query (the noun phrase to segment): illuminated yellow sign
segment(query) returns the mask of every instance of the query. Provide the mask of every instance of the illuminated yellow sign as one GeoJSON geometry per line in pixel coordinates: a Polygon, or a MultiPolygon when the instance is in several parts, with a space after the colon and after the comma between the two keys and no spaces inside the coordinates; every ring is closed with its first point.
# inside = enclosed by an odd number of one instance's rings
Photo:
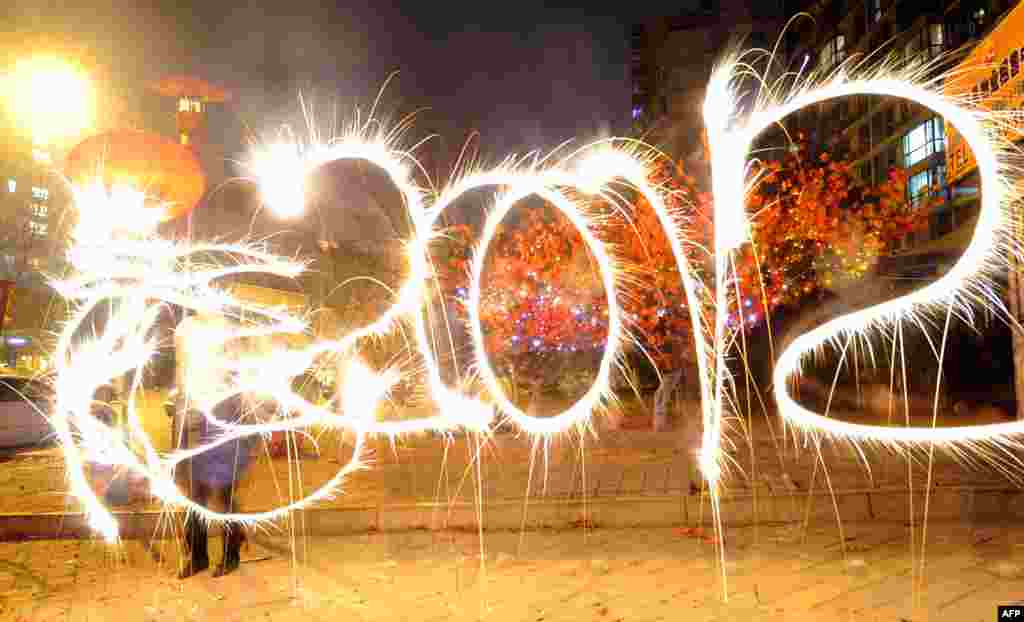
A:
{"type": "MultiPolygon", "coordinates": [[[[985,110],[1024,110],[1024,81],[1021,70],[1024,63],[1024,2],[1010,10],[996,28],[978,44],[945,83],[945,94],[962,97],[968,95],[985,110]]],[[[958,180],[976,169],[976,162],[969,148],[955,130],[947,122],[946,126],[947,148],[947,178],[951,183],[958,180]]],[[[1015,116],[1012,123],[1019,128],[1024,126],[1015,116]]],[[[1003,118],[1004,123],[1011,120],[1003,118]]]]}

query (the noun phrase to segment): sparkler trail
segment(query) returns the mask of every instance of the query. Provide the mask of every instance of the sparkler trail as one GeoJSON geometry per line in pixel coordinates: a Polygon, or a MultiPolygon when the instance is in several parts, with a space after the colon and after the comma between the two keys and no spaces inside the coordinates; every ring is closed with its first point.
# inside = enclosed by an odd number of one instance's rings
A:
{"type": "MultiPolygon", "coordinates": [[[[254,157],[255,171],[276,173],[259,179],[267,197],[287,204],[273,206],[283,213],[296,209],[286,202],[302,200],[305,175],[323,163],[343,159],[370,161],[388,172],[405,196],[417,234],[410,248],[412,275],[397,294],[397,302],[375,322],[338,340],[321,341],[296,352],[273,352],[270,359],[229,360],[213,352],[225,343],[243,337],[306,330],[304,322],[286,313],[248,305],[212,287],[212,280],[235,274],[263,271],[294,278],[304,266],[240,245],[179,245],[150,237],[156,218],[127,223],[126,230],[80,230],[71,257],[80,275],[54,286],[67,298],[82,301],[76,318],[66,326],[59,348],[56,428],[67,453],[73,493],[84,502],[92,522],[109,540],[116,537],[116,525],[88,485],[83,469],[86,462],[101,460],[121,465],[150,478],[153,493],[166,503],[199,513],[205,519],[253,523],[276,518],[335,493],[345,474],[360,467],[359,450],[365,434],[396,434],[419,430],[464,427],[486,432],[492,417],[492,405],[445,387],[430,351],[426,323],[419,310],[433,272],[427,257],[428,244],[436,235],[433,226],[444,209],[465,192],[487,186],[509,187],[486,226],[487,233],[475,255],[471,289],[471,319],[482,376],[504,413],[531,434],[549,435],[582,425],[609,394],[609,378],[623,332],[616,299],[618,271],[600,242],[589,232],[590,224],[584,213],[556,189],[565,186],[595,192],[618,177],[632,183],[647,195],[667,229],[676,224],[657,191],[647,185],[645,165],[627,154],[604,145],[570,170],[565,166],[528,170],[512,161],[492,171],[467,175],[441,194],[431,210],[421,209],[420,192],[408,180],[408,170],[384,143],[352,140],[326,147],[276,146],[254,157]],[[585,236],[602,269],[610,310],[610,335],[597,380],[582,400],[557,418],[537,418],[519,411],[503,394],[482,347],[480,319],[477,310],[486,248],[504,214],[520,199],[536,193],[556,203],[585,236]],[[194,396],[197,409],[225,434],[214,443],[160,458],[142,431],[136,412],[128,415],[132,438],[142,439],[145,462],[123,445],[110,455],[114,432],[88,415],[88,396],[102,383],[147,361],[156,347],[144,338],[154,326],[157,307],[144,303],[148,298],[212,314],[234,313],[260,319],[253,327],[216,331],[204,339],[210,358],[205,367],[243,372],[235,384],[194,396]],[[356,429],[359,440],[352,462],[315,493],[281,508],[257,514],[220,514],[195,505],[175,489],[171,475],[176,465],[211,448],[248,435],[295,429],[316,424],[356,429]],[[348,358],[360,337],[385,334],[408,314],[413,314],[417,346],[426,360],[430,388],[441,409],[438,416],[394,423],[374,421],[373,408],[395,380],[394,373],[376,374],[348,358]],[[292,391],[289,382],[323,355],[335,356],[347,370],[343,386],[359,388],[342,392],[340,415],[309,403],[292,391]],[[211,417],[214,406],[241,392],[260,392],[293,417],[256,423],[223,423],[211,417]],[[129,300],[110,319],[101,338],[75,346],[71,336],[79,337],[86,317],[102,300],[129,300]],[[233,267],[180,262],[200,252],[247,256],[249,263],[233,267]],[[103,356],[114,354],[119,365],[98,363],[103,356]],[[376,384],[370,400],[355,397],[376,384]],[[72,424],[80,432],[76,443],[72,436],[72,424]],[[78,373],[87,367],[93,374],[78,373]]],[[[77,206],[82,213],[113,207],[145,213],[142,194],[118,188],[108,194],[96,184],[77,193],[77,206]]],[[[689,294],[695,295],[695,285],[678,235],[671,238],[689,294]]],[[[701,316],[694,306],[693,319],[700,326],[701,316]]],[[[698,347],[704,353],[710,348],[702,342],[698,347]]]]}
{"type": "MultiPolygon", "coordinates": [[[[678,234],[678,224],[657,190],[648,184],[646,164],[622,148],[613,148],[614,140],[589,145],[552,167],[537,163],[529,169],[512,158],[493,170],[467,174],[442,191],[432,205],[424,210],[422,198],[401,161],[412,156],[388,149],[386,139],[366,142],[357,135],[330,146],[277,143],[255,153],[253,171],[270,206],[281,215],[296,215],[304,198],[305,179],[316,169],[329,162],[352,159],[370,162],[385,170],[405,198],[416,234],[408,250],[412,274],[401,288],[395,304],[376,323],[336,343],[327,342],[316,347],[320,351],[348,349],[357,337],[388,332],[402,316],[414,315],[415,336],[419,352],[425,359],[429,388],[441,411],[441,416],[390,423],[362,422],[363,432],[391,434],[430,429],[450,429],[461,425],[481,432],[489,428],[492,406],[446,387],[431,351],[426,323],[419,311],[424,299],[426,283],[434,277],[428,258],[429,244],[440,234],[435,225],[444,211],[463,195],[478,188],[507,187],[485,224],[483,236],[473,257],[468,304],[470,327],[474,336],[475,365],[502,413],[530,434],[547,435],[586,425],[592,412],[610,395],[609,377],[624,338],[617,296],[619,273],[600,241],[588,232],[593,226],[585,213],[557,190],[564,187],[606,197],[605,186],[621,178],[646,196],[670,235],[672,247],[689,296],[696,300],[695,280],[683,250],[684,241],[678,234]],[[597,378],[588,392],[563,414],[544,418],[527,415],[507,398],[486,358],[479,309],[486,250],[504,216],[521,199],[537,194],[553,203],[580,231],[598,262],[609,303],[609,335],[597,378]]],[[[705,405],[712,403],[705,361],[710,345],[697,340],[705,405]]],[[[691,317],[697,327],[703,326],[699,306],[691,306],[691,317]]]]}
{"type": "Polygon", "coordinates": [[[57,352],[57,397],[53,423],[66,455],[72,493],[82,501],[91,524],[110,541],[117,538],[117,524],[89,486],[83,468],[88,461],[118,464],[149,479],[153,494],[172,507],[181,507],[210,521],[253,523],[272,520],[336,494],[345,476],[362,466],[361,451],[366,435],[463,428],[486,433],[493,422],[492,405],[444,384],[422,309],[435,276],[428,257],[441,214],[465,193],[490,186],[501,189],[472,259],[468,305],[476,370],[502,415],[530,435],[542,437],[585,427],[610,396],[609,378],[627,334],[619,303],[626,274],[596,233],[596,220],[569,196],[578,192],[616,204],[615,183],[623,183],[645,196],[667,234],[683,282],[695,338],[704,428],[699,464],[709,483],[719,534],[718,485],[722,472],[721,429],[731,386],[726,360],[731,254],[751,240],[743,200],[752,183],[747,174],[747,155],[757,135],[793,112],[828,99],[853,95],[900,96],[931,108],[957,128],[975,152],[984,188],[982,209],[975,235],[961,260],[940,280],[911,294],[832,321],[797,338],[784,349],[773,373],[775,398],[782,417],[804,429],[844,438],[898,443],[997,443],[1024,431],[1024,423],[941,429],[893,428],[842,423],[803,408],[788,394],[788,384],[806,356],[827,344],[916,318],[929,308],[995,299],[986,279],[1004,261],[1010,192],[1004,159],[986,115],[943,96],[910,73],[900,74],[883,69],[851,79],[844,70],[815,85],[804,83],[781,98],[765,87],[751,110],[741,110],[738,96],[747,67],[735,56],[714,71],[703,108],[711,151],[715,214],[715,319],[712,329],[704,319],[697,278],[688,260],[679,215],[670,211],[660,189],[648,184],[649,156],[638,156],[635,142],[609,140],[593,143],[555,163],[509,159],[494,169],[467,173],[429,200],[411,177],[417,166],[410,153],[393,148],[394,134],[367,135],[363,128],[330,142],[279,141],[255,152],[249,165],[266,203],[282,217],[302,214],[307,177],[320,166],[340,160],[366,161],[384,170],[403,196],[414,230],[407,249],[411,274],[399,289],[394,304],[372,323],[335,340],[320,340],[307,347],[260,356],[232,357],[215,352],[238,338],[308,331],[307,321],[284,311],[249,304],[216,288],[214,282],[227,276],[260,272],[295,278],[306,266],[242,244],[183,244],[158,239],[152,234],[158,217],[142,207],[145,197],[127,188],[107,190],[95,184],[77,190],[74,201],[81,214],[117,211],[132,218],[82,218],[70,256],[78,275],[53,286],[78,307],[60,337],[57,352]],[[504,393],[485,351],[480,307],[486,252],[504,216],[521,200],[534,194],[550,202],[576,226],[597,263],[608,302],[609,332],[596,380],[580,400],[556,416],[541,418],[522,412],[504,393]],[[232,319],[230,329],[216,330],[208,343],[211,368],[237,373],[237,377],[196,398],[196,409],[224,435],[212,444],[161,456],[146,437],[132,402],[128,412],[129,436],[143,446],[141,457],[119,440],[113,430],[88,414],[94,390],[112,378],[144,365],[158,347],[150,335],[164,303],[232,319]],[[190,501],[174,484],[173,471],[182,461],[247,435],[296,430],[315,425],[354,430],[357,441],[352,460],[312,494],[267,512],[231,514],[213,512],[190,501]],[[376,406],[398,379],[396,371],[374,372],[358,359],[358,340],[386,334],[411,321],[416,348],[424,359],[429,393],[438,405],[439,415],[398,422],[382,422],[373,417],[376,406]],[[324,361],[339,368],[341,395],[324,406],[313,405],[292,390],[290,380],[324,361]],[[254,422],[223,423],[212,416],[214,406],[239,393],[259,393],[277,406],[274,414],[254,422]],[[100,336],[84,337],[86,320],[104,301],[118,301],[100,336]]]}
{"type": "MultiPolygon", "coordinates": [[[[879,71],[878,75],[851,79],[843,71],[817,87],[796,91],[776,105],[760,105],[736,128],[712,137],[713,142],[726,145],[736,153],[746,153],[755,137],[793,112],[829,99],[860,95],[899,97],[927,107],[942,117],[959,131],[976,156],[983,190],[981,208],[974,235],[962,256],[946,274],[927,286],[881,304],[836,318],[798,337],[782,351],[773,374],[773,391],[781,416],[802,428],[852,440],[878,441],[895,444],[967,444],[979,441],[999,442],[1013,435],[1024,433],[1024,422],[1002,424],[940,428],[900,428],[846,423],[809,411],[797,403],[788,392],[789,381],[799,373],[804,359],[828,344],[836,344],[895,326],[900,320],[918,322],[924,314],[952,307],[961,310],[961,316],[971,318],[971,304],[993,305],[999,298],[992,290],[991,276],[1006,265],[1007,252],[1016,252],[1015,240],[1010,239],[1010,205],[1017,198],[1009,178],[1010,169],[1006,161],[1007,151],[997,140],[997,127],[991,114],[965,106],[932,88],[916,83],[910,78],[879,71]]],[[[725,201],[741,210],[743,196],[733,191],[716,195],[716,201],[725,201]]],[[[719,164],[732,168],[725,173],[733,177],[744,168],[744,160],[731,160],[719,164]]],[[[734,80],[732,64],[720,70],[711,81],[734,80]]]]}

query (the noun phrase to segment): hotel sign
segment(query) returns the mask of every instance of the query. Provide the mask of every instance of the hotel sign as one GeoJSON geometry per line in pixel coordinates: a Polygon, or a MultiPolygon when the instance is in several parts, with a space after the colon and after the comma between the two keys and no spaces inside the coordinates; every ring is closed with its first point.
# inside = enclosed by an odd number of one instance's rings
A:
{"type": "MultiPolygon", "coordinates": [[[[944,89],[947,95],[958,97],[968,97],[987,111],[1024,110],[1024,19],[1024,3],[1020,3],[1007,13],[1002,20],[971,52],[946,81],[944,89]]],[[[947,179],[951,182],[956,182],[977,168],[971,149],[947,121],[945,128],[947,149],[947,179]]],[[[1020,119],[1013,117],[1012,122],[1015,128],[1024,129],[1020,119]]],[[[1000,120],[1006,124],[1012,120],[1003,115],[1000,120]]]]}

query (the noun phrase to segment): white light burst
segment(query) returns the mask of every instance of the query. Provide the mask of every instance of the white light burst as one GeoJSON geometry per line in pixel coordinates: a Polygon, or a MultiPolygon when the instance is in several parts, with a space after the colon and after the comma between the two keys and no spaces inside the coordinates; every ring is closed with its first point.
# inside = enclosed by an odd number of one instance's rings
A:
{"type": "Polygon", "coordinates": [[[742,110],[738,96],[745,65],[735,57],[714,71],[703,107],[711,156],[715,210],[715,327],[707,326],[702,312],[701,287],[688,260],[678,216],[670,211],[661,190],[648,184],[650,154],[639,155],[635,142],[608,139],[586,146],[558,162],[510,160],[495,168],[464,174],[431,198],[411,179],[417,165],[409,153],[392,148],[395,134],[368,136],[362,130],[327,142],[277,141],[254,152],[249,167],[267,205],[282,218],[303,214],[306,182],[314,169],[341,160],[367,161],[385,171],[402,195],[414,229],[407,251],[411,269],[392,306],[374,322],[337,340],[317,340],[310,346],[258,356],[216,359],[209,364],[238,372],[237,380],[199,405],[206,418],[225,432],[216,443],[160,456],[143,432],[133,403],[128,410],[129,435],[142,446],[141,456],[116,439],[114,431],[88,414],[95,388],[130,369],[142,367],[157,349],[151,335],[160,305],[173,304],[202,313],[233,317],[232,327],[206,340],[211,352],[242,336],[307,332],[307,322],[286,312],[247,304],[217,288],[214,281],[233,274],[260,272],[294,278],[305,266],[242,244],[184,244],[154,237],[158,211],[141,209],[143,197],[135,191],[91,186],[75,191],[76,206],[83,216],[70,257],[79,274],[54,286],[78,307],[62,333],[57,352],[57,399],[53,422],[65,451],[73,494],[83,502],[92,525],[108,539],[117,538],[117,524],[89,486],[82,465],[100,460],[121,465],[150,479],[152,492],[167,504],[201,514],[205,520],[250,523],[271,520],[337,493],[345,476],[361,466],[360,451],[365,435],[465,428],[486,433],[493,423],[493,405],[444,384],[422,309],[435,276],[427,253],[443,212],[465,193],[487,187],[500,189],[472,261],[468,306],[477,372],[500,412],[530,435],[546,436],[584,427],[610,397],[609,378],[627,334],[619,302],[626,274],[596,233],[598,224],[574,196],[602,197],[612,206],[621,196],[613,187],[621,182],[645,197],[665,229],[683,281],[697,350],[704,430],[700,464],[716,501],[720,476],[722,423],[729,387],[726,353],[730,254],[750,241],[744,198],[750,187],[746,159],[756,136],[791,113],[825,100],[852,95],[898,96],[925,105],[954,125],[974,150],[985,191],[975,236],[960,261],[940,280],[909,295],[834,320],[797,338],[783,350],[774,372],[774,392],[781,416],[803,428],[844,437],[900,443],[938,442],[951,443],[1003,438],[1024,431],[1024,423],[943,429],[888,428],[843,423],[809,411],[792,399],[786,388],[806,355],[831,342],[880,328],[933,307],[989,298],[986,276],[1002,263],[1010,192],[1001,155],[985,114],[951,99],[912,76],[881,70],[852,79],[843,70],[812,86],[804,82],[775,100],[767,87],[748,110],[742,110]],[[576,226],[597,263],[608,302],[608,337],[594,385],[565,412],[541,418],[521,411],[504,393],[485,353],[480,306],[486,252],[503,218],[519,201],[533,194],[551,203],[576,226]],[[200,507],[179,492],[172,478],[176,465],[213,447],[249,435],[301,429],[316,425],[356,431],[357,447],[352,459],[334,478],[306,497],[263,513],[223,514],[200,507]],[[435,416],[397,422],[377,421],[373,411],[398,379],[396,371],[374,372],[359,360],[358,340],[395,331],[400,321],[413,324],[415,344],[424,359],[429,392],[439,409],[435,416]],[[325,406],[313,405],[292,391],[290,380],[328,359],[340,370],[341,397],[325,406]],[[254,422],[222,423],[210,415],[214,406],[234,394],[259,392],[279,407],[277,416],[254,422]],[[85,324],[98,307],[110,300],[117,302],[100,334],[85,337],[85,324]],[[84,215],[113,211],[124,217],[87,220],[84,215]]]}

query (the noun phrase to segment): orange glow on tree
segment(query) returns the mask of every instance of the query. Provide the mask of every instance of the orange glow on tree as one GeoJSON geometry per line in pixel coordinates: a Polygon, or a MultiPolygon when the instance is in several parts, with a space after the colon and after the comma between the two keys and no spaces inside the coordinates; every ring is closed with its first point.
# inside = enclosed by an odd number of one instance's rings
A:
{"type": "MultiPolygon", "coordinates": [[[[827,153],[812,159],[805,144],[800,144],[781,161],[761,163],[761,181],[747,200],[754,244],[744,246],[734,256],[741,297],[730,296],[732,326],[748,330],[763,323],[766,316],[783,306],[795,306],[841,284],[865,277],[881,255],[889,252],[902,237],[925,226],[927,209],[911,208],[906,198],[906,175],[894,171],[885,183],[872,187],[857,183],[850,163],[834,161],[827,153]]],[[[529,210],[518,222],[503,229],[489,251],[481,311],[489,353],[497,369],[515,367],[518,375],[551,373],[545,354],[530,351],[535,338],[546,344],[603,343],[608,328],[601,321],[607,308],[597,274],[589,267],[583,240],[566,219],[546,208],[529,210]]],[[[688,365],[694,355],[691,326],[681,279],[666,235],[649,204],[639,195],[632,199],[628,222],[622,215],[608,217],[599,236],[614,247],[616,257],[630,268],[632,285],[622,300],[624,314],[648,354],[663,372],[688,365]]],[[[712,197],[681,165],[666,161],[652,169],[650,183],[666,190],[668,204],[681,215],[691,263],[710,283],[713,265],[699,247],[711,248],[714,234],[712,197]]],[[[454,292],[468,283],[466,269],[473,236],[468,226],[454,227],[434,265],[440,266],[445,291],[454,292]]]]}

